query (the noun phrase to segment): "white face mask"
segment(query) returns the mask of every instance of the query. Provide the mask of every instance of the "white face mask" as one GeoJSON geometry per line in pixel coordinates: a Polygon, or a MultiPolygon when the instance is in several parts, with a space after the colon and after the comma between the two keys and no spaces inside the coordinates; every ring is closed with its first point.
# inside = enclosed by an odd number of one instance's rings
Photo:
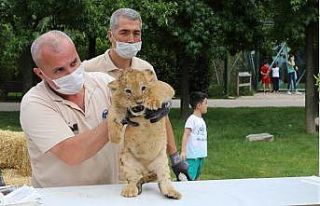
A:
{"type": "Polygon", "coordinates": [[[84,68],[83,64],[79,64],[81,65],[74,71],[72,73],[57,79],[52,80],[58,88],[58,89],[52,88],[56,91],[62,94],[69,95],[77,94],[81,89],[83,87],[84,81],[84,68]]]}
{"type": "Polygon", "coordinates": [[[116,46],[115,50],[117,54],[123,58],[128,59],[130,59],[136,56],[136,55],[141,49],[142,41],[141,41],[134,43],[130,43],[120,42],[116,41],[116,46]]]}

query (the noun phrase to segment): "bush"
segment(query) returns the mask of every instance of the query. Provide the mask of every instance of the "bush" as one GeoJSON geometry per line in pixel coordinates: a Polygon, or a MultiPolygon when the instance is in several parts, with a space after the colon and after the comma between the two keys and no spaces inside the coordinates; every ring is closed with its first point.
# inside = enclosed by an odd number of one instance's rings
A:
{"type": "Polygon", "coordinates": [[[208,92],[208,96],[211,97],[222,97],[224,94],[224,87],[222,85],[212,84],[213,85],[209,85],[208,92]]]}

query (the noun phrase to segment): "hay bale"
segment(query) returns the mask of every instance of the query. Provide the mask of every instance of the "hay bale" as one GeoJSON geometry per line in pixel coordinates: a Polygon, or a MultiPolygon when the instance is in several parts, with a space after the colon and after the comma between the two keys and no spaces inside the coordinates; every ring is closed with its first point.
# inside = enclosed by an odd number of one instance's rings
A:
{"type": "Polygon", "coordinates": [[[20,186],[27,185],[31,186],[31,177],[28,177],[20,175],[18,170],[14,169],[5,169],[3,170],[2,171],[4,180],[6,184],[7,185],[20,186]]]}
{"type": "Polygon", "coordinates": [[[30,163],[29,156],[26,143],[26,139],[23,132],[16,132],[5,130],[0,130],[0,167],[3,168],[17,169],[17,170],[21,175],[26,176],[31,176],[31,168],[30,163]]]}

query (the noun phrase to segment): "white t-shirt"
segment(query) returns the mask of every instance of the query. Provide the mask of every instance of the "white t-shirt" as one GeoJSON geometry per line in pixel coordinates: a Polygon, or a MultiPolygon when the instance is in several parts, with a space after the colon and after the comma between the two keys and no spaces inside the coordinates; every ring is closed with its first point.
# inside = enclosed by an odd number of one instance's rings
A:
{"type": "Polygon", "coordinates": [[[185,127],[191,129],[191,134],[188,140],[187,145],[186,151],[186,155],[188,159],[197,158],[202,158],[207,156],[207,135],[206,124],[202,117],[196,117],[198,116],[191,114],[193,115],[190,115],[186,122],[185,127]]]}
{"type": "Polygon", "coordinates": [[[279,67],[275,67],[273,68],[272,69],[272,77],[276,77],[274,78],[279,77],[280,77],[279,72],[279,67]]]}

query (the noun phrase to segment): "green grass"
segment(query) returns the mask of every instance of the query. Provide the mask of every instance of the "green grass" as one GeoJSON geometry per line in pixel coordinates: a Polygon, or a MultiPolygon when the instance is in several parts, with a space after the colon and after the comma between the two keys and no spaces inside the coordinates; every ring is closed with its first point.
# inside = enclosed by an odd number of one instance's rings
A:
{"type": "MultiPolygon", "coordinates": [[[[304,132],[304,108],[210,108],[208,112],[204,117],[207,124],[208,134],[208,156],[206,159],[204,170],[201,179],[247,178],[254,177],[273,177],[296,176],[304,176],[317,175],[318,169],[318,135],[311,135],[304,132]],[[274,135],[274,142],[248,142],[244,140],[247,134],[268,132],[274,135]]],[[[19,120],[19,112],[0,112],[0,129],[4,130],[21,131],[19,120]]],[[[170,113],[170,118],[173,126],[176,139],[176,145],[180,148],[182,135],[185,122],[178,117],[179,109],[172,109],[170,113]]]]}
{"type": "MultiPolygon", "coordinates": [[[[318,169],[318,136],[304,133],[304,108],[214,108],[209,110],[204,117],[207,124],[208,136],[208,153],[201,179],[249,178],[250,177],[273,177],[296,176],[304,176],[317,175],[318,169]],[[274,142],[249,142],[245,141],[245,136],[249,134],[257,133],[268,132],[274,135],[274,142]]],[[[178,118],[178,109],[173,109],[170,115],[176,138],[176,143],[179,149],[181,146],[181,138],[183,133],[184,121],[178,118]]]]}
{"type": "Polygon", "coordinates": [[[19,120],[19,112],[0,112],[0,129],[3,130],[20,131],[21,131],[21,128],[19,120]]]}

